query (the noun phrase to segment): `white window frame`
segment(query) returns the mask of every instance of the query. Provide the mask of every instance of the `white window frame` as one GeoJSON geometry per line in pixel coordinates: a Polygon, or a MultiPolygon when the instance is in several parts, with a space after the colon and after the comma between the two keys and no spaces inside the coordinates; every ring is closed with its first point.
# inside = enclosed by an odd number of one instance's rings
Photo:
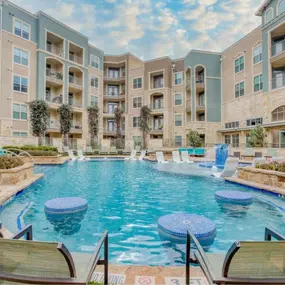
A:
{"type": "Polygon", "coordinates": [[[13,130],[12,135],[12,136],[17,138],[18,137],[28,137],[28,132],[26,131],[17,131],[13,130]],[[17,136],[13,135],[16,133],[19,133],[21,135],[17,136]],[[24,136],[22,136],[22,134],[27,134],[24,136]]]}
{"type": "MultiPolygon", "coordinates": [[[[137,78],[133,78],[132,83],[132,88],[133,90],[142,89],[143,87],[143,77],[135,77],[137,78]],[[134,81],[139,79],[140,79],[141,79],[141,87],[134,87],[135,86],[134,81]]],[[[137,86],[138,86],[138,81],[136,85],[137,86]]]]}
{"type": "Polygon", "coordinates": [[[30,63],[30,55],[29,51],[23,49],[16,46],[13,46],[13,62],[14,64],[22,66],[28,68],[30,63]],[[20,50],[20,63],[15,62],[15,49],[20,50]],[[27,59],[28,63],[27,65],[26,65],[22,63],[23,55],[22,57],[23,52],[27,53],[28,57],[27,59]]]}
{"type": "Polygon", "coordinates": [[[132,119],[132,127],[135,128],[139,128],[140,122],[140,116],[133,116],[132,119]],[[139,118],[138,121],[138,126],[134,126],[134,120],[135,118],[139,118]]]}
{"type": "Polygon", "coordinates": [[[183,92],[178,92],[174,93],[174,106],[182,106],[183,104],[183,92]],[[176,95],[181,95],[181,104],[176,104],[176,95]]]}
{"type": "Polygon", "coordinates": [[[99,97],[95,95],[90,95],[90,106],[99,106],[99,97]],[[92,98],[97,98],[97,105],[92,105],[92,98]]]}
{"type": "Polygon", "coordinates": [[[234,91],[235,99],[245,96],[245,81],[241,81],[235,84],[235,86],[234,91]],[[241,91],[240,86],[243,82],[244,86],[244,90],[243,88],[244,91],[244,94],[242,95],[240,95],[240,91],[240,89],[241,91]],[[239,94],[237,97],[236,94],[236,86],[239,85],[239,94]]]}
{"type": "Polygon", "coordinates": [[[183,114],[181,113],[175,113],[174,116],[174,126],[177,127],[183,127],[184,123],[183,125],[183,114]],[[176,125],[176,116],[181,116],[181,125],[179,126],[176,125]]]}
{"type": "Polygon", "coordinates": [[[254,93],[257,92],[263,91],[264,81],[263,74],[261,73],[262,74],[258,74],[253,77],[253,91],[254,93]],[[258,77],[259,79],[259,84],[258,82],[259,89],[257,90],[255,90],[255,78],[258,77]],[[260,79],[262,76],[262,82],[260,79]]]}
{"type": "Polygon", "coordinates": [[[25,76],[22,76],[18,74],[13,74],[12,87],[13,92],[24,94],[28,95],[29,91],[29,78],[25,76]],[[20,90],[14,90],[14,78],[15,76],[20,78],[20,90]],[[25,92],[21,91],[22,83],[22,78],[28,79],[27,80],[27,92],[25,92]]]}
{"type": "Polygon", "coordinates": [[[99,87],[99,78],[96,76],[91,76],[90,79],[90,84],[91,88],[93,88],[98,89],[99,87]],[[92,85],[92,79],[95,79],[95,83],[97,78],[97,87],[92,85]]]}
{"type": "Polygon", "coordinates": [[[22,38],[22,39],[30,41],[31,39],[31,25],[28,23],[23,21],[18,18],[14,17],[13,20],[13,34],[18,37],[22,38]],[[15,34],[15,25],[16,21],[20,22],[21,24],[21,36],[15,34]],[[23,24],[27,25],[29,28],[29,38],[27,39],[23,37],[23,24]]]}
{"type": "Polygon", "coordinates": [[[183,141],[183,136],[181,135],[175,135],[174,140],[175,147],[182,147],[183,141]],[[180,146],[175,143],[177,143],[176,138],[180,137],[181,139],[182,140],[178,142],[181,142],[181,145],[180,146]]]}
{"type": "Polygon", "coordinates": [[[142,107],[143,103],[143,98],[140,96],[136,96],[138,97],[133,97],[132,100],[132,104],[133,102],[132,107],[134,109],[140,109],[142,107]],[[141,101],[141,106],[139,107],[135,107],[134,105],[134,101],[135,99],[139,99],[140,97],[141,101]]]}
{"type": "Polygon", "coordinates": [[[13,102],[12,105],[12,120],[19,121],[28,121],[28,105],[24,103],[17,102],[13,102]],[[20,109],[19,114],[20,118],[18,119],[14,118],[14,105],[20,105],[20,109]],[[22,106],[26,106],[26,114],[27,118],[26,119],[22,119],[21,116],[22,112],[21,110],[22,106]]]}
{"type": "Polygon", "coordinates": [[[178,86],[183,84],[183,72],[182,71],[180,72],[175,72],[174,75],[174,86],[178,86]],[[179,84],[176,83],[176,75],[179,74],[180,74],[181,78],[181,83],[179,84]]]}
{"type": "Polygon", "coordinates": [[[263,60],[263,52],[262,45],[261,43],[257,45],[256,45],[253,50],[253,64],[255,65],[261,63],[263,60]],[[255,56],[254,54],[256,49],[257,50],[258,48],[258,51],[261,47],[261,53],[260,53],[257,55],[255,56]],[[256,57],[258,57],[258,61],[256,62],[254,62],[256,57]]]}
{"type": "Polygon", "coordinates": [[[237,74],[241,72],[244,72],[245,68],[245,55],[243,54],[241,55],[240,55],[234,59],[234,73],[237,74]],[[235,64],[239,59],[239,66],[238,64],[239,69],[240,70],[236,71],[236,64],[235,64]],[[240,68],[241,65],[240,60],[242,57],[243,59],[243,69],[240,68]]]}
{"type": "Polygon", "coordinates": [[[90,65],[91,67],[96,69],[99,70],[100,68],[100,58],[98,56],[91,54],[90,55],[90,65]],[[98,64],[98,68],[92,65],[93,61],[94,62],[98,64]]]}

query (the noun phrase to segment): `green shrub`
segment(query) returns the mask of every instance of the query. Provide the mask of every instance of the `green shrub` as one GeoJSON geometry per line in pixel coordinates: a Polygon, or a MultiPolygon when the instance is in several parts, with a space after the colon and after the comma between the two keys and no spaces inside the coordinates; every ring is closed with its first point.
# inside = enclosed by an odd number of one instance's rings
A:
{"type": "Polygon", "coordinates": [[[17,149],[26,151],[30,151],[30,150],[34,151],[38,150],[39,151],[47,151],[58,152],[57,148],[56,147],[46,146],[39,146],[29,145],[25,145],[23,146],[3,146],[3,149],[17,149]]]}
{"type": "Polygon", "coordinates": [[[262,164],[258,164],[257,163],[256,168],[261,169],[274,171],[285,172],[285,162],[281,163],[275,162],[270,162],[272,163],[262,164]]]}
{"type": "Polygon", "coordinates": [[[0,157],[0,169],[9,169],[21,166],[25,163],[21,160],[21,159],[17,157],[13,157],[5,155],[1,156],[0,157]]]}

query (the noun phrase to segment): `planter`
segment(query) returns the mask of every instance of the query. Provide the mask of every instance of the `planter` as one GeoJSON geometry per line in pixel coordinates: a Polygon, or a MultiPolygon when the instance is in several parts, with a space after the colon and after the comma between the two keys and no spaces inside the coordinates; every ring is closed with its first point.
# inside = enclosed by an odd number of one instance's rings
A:
{"type": "Polygon", "coordinates": [[[31,163],[26,163],[23,165],[15,168],[9,169],[0,169],[0,185],[11,185],[16,184],[24,180],[33,176],[34,176],[33,168],[33,164],[31,163]]]}
{"type": "Polygon", "coordinates": [[[245,168],[240,167],[239,169],[238,167],[238,177],[241,179],[257,183],[274,187],[285,188],[285,173],[283,172],[259,169],[251,167],[243,167],[245,168]]]}

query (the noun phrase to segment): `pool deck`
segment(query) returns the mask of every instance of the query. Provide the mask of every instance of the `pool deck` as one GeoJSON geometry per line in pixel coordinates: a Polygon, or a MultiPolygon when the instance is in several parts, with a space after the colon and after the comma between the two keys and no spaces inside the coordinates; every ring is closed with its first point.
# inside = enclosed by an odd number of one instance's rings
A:
{"type": "Polygon", "coordinates": [[[33,183],[44,176],[44,174],[34,174],[33,176],[26,179],[16,184],[6,185],[0,185],[0,207],[1,209],[1,205],[5,204],[5,202],[9,201],[11,197],[12,197],[18,193],[19,192],[28,187],[33,183]]]}

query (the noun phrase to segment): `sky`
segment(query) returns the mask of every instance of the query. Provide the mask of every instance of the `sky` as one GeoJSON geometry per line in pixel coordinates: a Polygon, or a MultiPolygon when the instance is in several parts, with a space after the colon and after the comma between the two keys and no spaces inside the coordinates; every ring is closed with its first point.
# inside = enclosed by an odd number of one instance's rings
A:
{"type": "Polygon", "coordinates": [[[41,10],[46,13],[88,37],[91,44],[102,50],[107,54],[119,54],[130,52],[144,60],[166,56],[173,58],[182,58],[192,49],[199,49],[220,52],[228,47],[258,26],[261,22],[261,18],[256,16],[255,13],[264,0],[9,0],[33,13],[41,10]]]}

